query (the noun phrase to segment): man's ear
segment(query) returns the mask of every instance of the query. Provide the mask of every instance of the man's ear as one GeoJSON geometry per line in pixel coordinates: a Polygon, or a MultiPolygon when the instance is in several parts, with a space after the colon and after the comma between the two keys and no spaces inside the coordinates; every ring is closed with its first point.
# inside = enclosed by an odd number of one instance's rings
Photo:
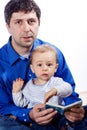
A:
{"type": "Polygon", "coordinates": [[[6,24],[6,27],[9,33],[11,34],[10,25],[6,24]]]}

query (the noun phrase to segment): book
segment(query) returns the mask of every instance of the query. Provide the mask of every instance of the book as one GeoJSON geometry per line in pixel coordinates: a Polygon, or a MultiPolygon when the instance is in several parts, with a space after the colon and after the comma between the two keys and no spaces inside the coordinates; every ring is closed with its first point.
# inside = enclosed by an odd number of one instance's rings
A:
{"type": "Polygon", "coordinates": [[[63,115],[65,111],[69,111],[72,107],[80,107],[82,104],[82,100],[78,101],[77,101],[68,105],[65,106],[59,105],[48,103],[46,103],[46,109],[51,108],[55,109],[56,110],[62,115],[63,115]]]}

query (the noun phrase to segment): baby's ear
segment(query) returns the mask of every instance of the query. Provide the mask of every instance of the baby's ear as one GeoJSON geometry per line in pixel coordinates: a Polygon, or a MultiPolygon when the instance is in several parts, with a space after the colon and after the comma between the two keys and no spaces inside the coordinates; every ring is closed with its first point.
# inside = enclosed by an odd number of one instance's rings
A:
{"type": "Polygon", "coordinates": [[[55,67],[55,73],[57,70],[59,65],[57,63],[55,67]]]}
{"type": "Polygon", "coordinates": [[[32,64],[30,64],[30,67],[33,73],[34,73],[34,70],[32,64]]]}

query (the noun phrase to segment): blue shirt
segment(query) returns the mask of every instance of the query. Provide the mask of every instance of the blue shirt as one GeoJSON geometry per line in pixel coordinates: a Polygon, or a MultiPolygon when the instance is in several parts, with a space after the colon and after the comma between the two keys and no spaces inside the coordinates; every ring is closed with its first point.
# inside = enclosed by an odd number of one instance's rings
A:
{"type": "MultiPolygon", "coordinates": [[[[11,38],[10,36],[8,43],[3,46],[0,50],[0,115],[9,115],[11,114],[17,117],[18,120],[25,122],[30,122],[29,113],[31,109],[19,107],[17,106],[13,103],[12,94],[12,84],[15,79],[20,77],[20,78],[24,79],[25,83],[30,79],[36,76],[32,73],[32,72],[29,65],[29,59],[20,57],[20,56],[13,48],[11,44],[11,38]]],[[[64,99],[66,105],[77,100],[79,100],[78,95],[78,94],[74,92],[75,85],[74,80],[70,71],[68,67],[64,57],[62,53],[59,49],[55,47],[57,51],[58,56],[58,60],[59,64],[58,69],[55,74],[55,76],[57,76],[63,78],[63,79],[71,84],[73,88],[73,93],[69,97],[65,98],[64,99]]],[[[32,53],[33,49],[37,47],[38,45],[45,44],[50,44],[38,39],[36,39],[31,50],[31,54],[32,53]]],[[[53,44],[52,46],[54,46],[53,44]]]]}

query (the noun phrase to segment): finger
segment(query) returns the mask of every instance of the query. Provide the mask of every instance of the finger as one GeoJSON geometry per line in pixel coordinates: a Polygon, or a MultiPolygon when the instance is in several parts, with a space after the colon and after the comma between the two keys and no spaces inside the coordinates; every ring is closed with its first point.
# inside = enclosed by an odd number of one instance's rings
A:
{"type": "Polygon", "coordinates": [[[38,119],[38,123],[41,124],[47,124],[51,122],[55,116],[56,114],[54,111],[53,113],[43,116],[39,117],[38,119]]]}
{"type": "Polygon", "coordinates": [[[42,121],[41,123],[41,121],[37,124],[41,125],[45,125],[49,123],[54,119],[52,117],[51,119],[42,121]]]}

